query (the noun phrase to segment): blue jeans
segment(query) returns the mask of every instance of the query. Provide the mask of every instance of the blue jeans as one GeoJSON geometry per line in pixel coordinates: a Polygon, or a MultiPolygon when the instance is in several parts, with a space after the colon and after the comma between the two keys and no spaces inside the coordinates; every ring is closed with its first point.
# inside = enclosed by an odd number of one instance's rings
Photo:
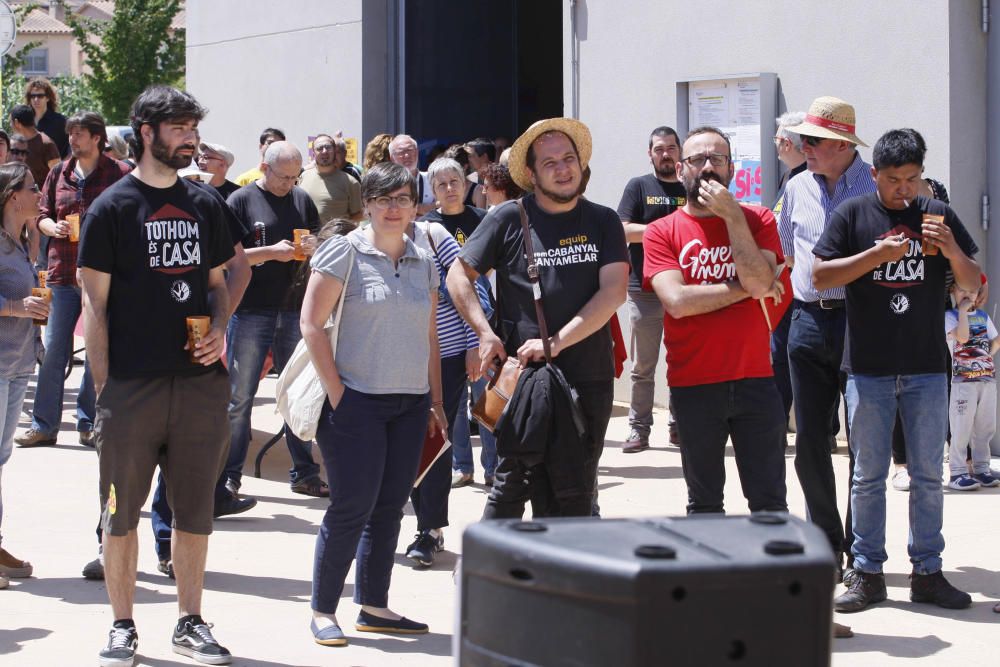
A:
{"type": "Polygon", "coordinates": [[[152,501],[150,515],[151,525],[154,535],[156,552],[159,560],[171,560],[171,544],[173,515],[167,499],[166,487],[162,471],[159,474],[152,501]]]}
{"type": "MultiPolygon", "coordinates": [[[[80,287],[53,284],[49,318],[45,333],[45,356],[39,370],[33,409],[32,428],[46,435],[54,436],[58,433],[61,421],[66,367],[72,352],[74,330],[81,311],[80,287]]],[[[85,364],[84,371],[76,401],[77,431],[86,432],[93,429],[96,395],[89,365],[85,364]]]]}
{"type": "MultiPolygon", "coordinates": [[[[18,423],[29,379],[28,374],[9,378],[0,378],[0,406],[3,422],[0,426],[0,478],[2,478],[3,467],[9,459],[12,453],[14,436],[18,423]]],[[[3,510],[2,493],[2,485],[0,485],[0,525],[2,525],[3,510]]]]}
{"type": "MultiPolygon", "coordinates": [[[[231,436],[229,456],[217,490],[222,493],[227,477],[239,487],[250,441],[251,411],[268,349],[273,350],[274,367],[280,373],[301,338],[298,311],[238,310],[231,318],[227,332],[227,356],[232,394],[229,409],[231,436]]],[[[319,465],[311,458],[311,443],[304,442],[286,429],[285,438],[291,457],[293,466],[289,472],[290,484],[315,478],[319,476],[319,465]]]]}
{"type": "Polygon", "coordinates": [[[787,512],[784,449],[786,427],[781,415],[781,399],[772,377],[743,379],[702,385],[671,388],[681,445],[682,468],[688,491],[687,513],[724,513],[725,455],[726,442],[731,438],[741,486],[751,512],[766,511],[787,512]]]}
{"type": "Polygon", "coordinates": [[[793,397],[788,352],[788,341],[791,322],[792,309],[788,308],[778,325],[773,331],[770,338],[770,349],[775,383],[781,395],[785,420],[787,426],[793,401],[793,397]]]}
{"type": "Polygon", "coordinates": [[[352,560],[357,560],[354,599],[357,604],[379,607],[388,606],[388,591],[403,511],[416,475],[429,416],[430,394],[366,394],[347,388],[335,411],[326,401],[318,426],[317,442],[324,459],[330,482],[330,501],[318,533],[314,558],[312,608],[322,613],[335,614],[352,560]]]}
{"type": "Polygon", "coordinates": [[[854,567],[868,573],[880,573],[887,558],[885,547],[886,509],[885,495],[886,481],[890,467],[892,435],[897,409],[900,413],[907,450],[907,465],[910,476],[908,552],[915,574],[930,574],[941,570],[944,539],[941,532],[943,505],[942,479],[943,455],[948,419],[947,377],[944,373],[890,376],[849,375],[846,396],[851,437],[850,444],[855,460],[851,497],[854,567]]]}
{"type": "MultiPolygon", "coordinates": [[[[454,470],[467,474],[472,474],[474,470],[473,454],[468,420],[469,418],[465,400],[460,405],[453,427],[453,460],[452,465],[454,470]]],[[[479,432],[481,447],[480,461],[483,468],[485,477],[494,477],[498,460],[496,448],[496,439],[493,433],[480,425],[479,432]]],[[[487,382],[487,378],[481,378],[474,382],[470,383],[472,402],[476,402],[485,389],[487,382]]]]}

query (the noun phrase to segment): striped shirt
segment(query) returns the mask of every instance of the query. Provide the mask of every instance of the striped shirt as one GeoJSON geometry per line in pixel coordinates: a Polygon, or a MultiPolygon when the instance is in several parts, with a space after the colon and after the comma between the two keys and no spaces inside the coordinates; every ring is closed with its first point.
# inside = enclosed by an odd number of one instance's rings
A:
{"type": "MultiPolygon", "coordinates": [[[[468,350],[478,347],[479,343],[476,334],[463,320],[449,299],[442,294],[439,299],[436,312],[436,322],[441,358],[445,358],[463,354],[468,350]]],[[[443,225],[432,222],[416,222],[415,245],[432,257],[440,275],[442,289],[448,270],[460,252],[460,246],[443,225]],[[436,251],[431,246],[428,240],[428,234],[432,234],[436,251]]],[[[481,292],[483,288],[477,282],[476,287],[477,292],[481,292]]]]}
{"type": "Polygon", "coordinates": [[[856,152],[854,161],[837,181],[832,196],[827,190],[825,178],[808,171],[799,174],[788,182],[781,204],[778,229],[784,255],[795,259],[791,278],[794,298],[806,302],[814,302],[820,299],[845,299],[845,287],[837,287],[819,292],[812,286],[813,258],[812,250],[824,231],[835,208],[844,201],[857,196],[876,191],[875,183],[871,175],[871,168],[856,152]]]}

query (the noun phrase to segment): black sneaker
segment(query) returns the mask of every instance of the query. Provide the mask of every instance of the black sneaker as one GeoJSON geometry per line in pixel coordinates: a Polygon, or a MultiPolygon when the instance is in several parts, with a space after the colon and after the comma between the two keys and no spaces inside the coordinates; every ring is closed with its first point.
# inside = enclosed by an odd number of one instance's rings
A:
{"type": "Polygon", "coordinates": [[[406,552],[406,557],[414,561],[419,565],[426,567],[430,567],[434,561],[434,554],[443,550],[444,546],[444,541],[443,534],[439,533],[437,537],[433,536],[429,530],[424,530],[417,533],[415,537],[415,541],[408,546],[406,552]]]}
{"type": "Polygon", "coordinates": [[[212,625],[205,623],[201,617],[196,615],[186,617],[180,621],[174,630],[172,640],[173,652],[190,657],[196,661],[204,664],[217,665],[230,664],[232,660],[231,653],[216,641],[211,632],[212,625]]]}
{"type": "Polygon", "coordinates": [[[851,613],[863,610],[872,604],[886,600],[887,596],[884,574],[880,573],[867,573],[856,569],[849,579],[850,583],[846,592],[834,599],[834,607],[837,612],[846,613],[851,613]]]}
{"type": "Polygon", "coordinates": [[[222,500],[217,499],[215,503],[213,515],[216,518],[244,513],[257,505],[257,499],[250,497],[240,497],[234,494],[225,496],[222,500]]]}
{"type": "Polygon", "coordinates": [[[971,596],[957,589],[946,580],[941,571],[930,574],[922,575],[914,573],[910,574],[910,601],[921,603],[932,603],[947,609],[963,609],[971,606],[971,596]]]}
{"type": "Polygon", "coordinates": [[[104,667],[132,667],[138,644],[137,630],[133,625],[128,627],[113,627],[110,632],[107,645],[99,654],[99,666],[104,667]]]}
{"type": "Polygon", "coordinates": [[[158,571],[171,579],[175,579],[175,575],[172,560],[171,558],[165,558],[163,559],[159,559],[157,567],[158,571]]]}

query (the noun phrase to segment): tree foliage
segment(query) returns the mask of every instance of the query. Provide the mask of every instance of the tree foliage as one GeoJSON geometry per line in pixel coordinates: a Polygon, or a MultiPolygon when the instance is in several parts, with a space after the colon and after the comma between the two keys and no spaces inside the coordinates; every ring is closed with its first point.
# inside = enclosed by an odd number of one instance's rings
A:
{"type": "Polygon", "coordinates": [[[94,92],[109,124],[127,124],[129,109],[139,93],[149,85],[159,83],[177,85],[183,78],[185,59],[185,34],[183,28],[170,32],[170,23],[181,8],[181,0],[116,0],[113,18],[107,23],[79,16],[67,16],[67,21],[84,53],[84,64],[90,71],[84,75],[85,82],[94,92]]]}
{"type": "MultiPolygon", "coordinates": [[[[58,99],[58,111],[68,117],[83,111],[93,111],[104,114],[100,103],[87,81],[81,76],[64,75],[52,77],[50,81],[56,91],[58,99]]],[[[15,105],[25,103],[24,97],[27,78],[16,74],[13,79],[4,79],[3,92],[2,117],[0,125],[4,130],[9,130],[9,111],[15,105]]]]}

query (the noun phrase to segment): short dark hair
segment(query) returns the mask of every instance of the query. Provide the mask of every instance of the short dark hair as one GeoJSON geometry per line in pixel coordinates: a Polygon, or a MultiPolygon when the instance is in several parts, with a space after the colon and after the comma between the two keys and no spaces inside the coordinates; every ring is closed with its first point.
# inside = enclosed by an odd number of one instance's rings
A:
{"type": "Polygon", "coordinates": [[[141,126],[149,123],[157,133],[160,124],[169,120],[190,120],[201,121],[208,111],[190,93],[163,85],[153,85],[145,89],[134,102],[130,113],[131,125],[133,132],[130,143],[135,158],[138,162],[142,157],[144,150],[141,133],[141,126]]]}
{"type": "Polygon", "coordinates": [[[23,104],[14,105],[10,110],[10,117],[12,121],[16,121],[26,127],[35,127],[35,122],[34,111],[30,106],[23,104]]]}
{"type": "Polygon", "coordinates": [[[408,187],[413,198],[417,198],[417,185],[409,170],[401,165],[390,162],[382,162],[374,165],[364,172],[361,183],[362,199],[366,201],[389,194],[402,187],[408,187]]]}
{"type": "Polygon", "coordinates": [[[460,144],[451,144],[439,157],[449,158],[455,160],[462,168],[467,175],[471,169],[467,152],[464,145],[460,144]]]}
{"type": "Polygon", "coordinates": [[[84,111],[71,116],[66,123],[66,132],[69,133],[78,128],[85,130],[93,136],[100,136],[98,147],[102,153],[107,145],[107,136],[105,120],[101,115],[95,112],[88,111],[84,111]]]}
{"type": "Polygon", "coordinates": [[[489,139],[480,137],[472,140],[465,145],[474,150],[477,156],[481,156],[486,155],[491,163],[496,161],[496,147],[493,141],[489,139]]]}
{"type": "Polygon", "coordinates": [[[560,133],[567,137],[578,159],[579,159],[579,150],[571,136],[559,130],[550,130],[538,136],[528,147],[525,156],[525,163],[527,167],[533,171],[536,158],[533,147],[534,141],[536,141],[543,136],[553,133],[560,133]]]}
{"type": "Polygon", "coordinates": [[[922,166],[926,151],[926,145],[920,135],[914,130],[907,128],[886,131],[875,143],[872,154],[874,166],[876,170],[892,167],[899,167],[910,164],[922,166]]]}
{"type": "Polygon", "coordinates": [[[681,141],[676,131],[672,128],[668,126],[659,126],[652,131],[650,135],[648,148],[651,149],[653,144],[654,137],[660,137],[673,136],[679,148],[681,145],[681,141]]]}
{"type": "Polygon", "coordinates": [[[286,139],[284,132],[279,129],[268,127],[263,130],[259,138],[259,145],[262,146],[266,143],[269,138],[273,138],[276,141],[285,141],[286,139]]]}
{"type": "MultiPolygon", "coordinates": [[[[701,126],[690,130],[685,138],[684,142],[693,137],[698,135],[710,133],[716,134],[724,139],[728,150],[730,161],[732,158],[732,149],[730,140],[724,131],[719,128],[712,126],[701,126]]],[[[681,156],[683,159],[683,143],[681,146],[681,156]]]]}

